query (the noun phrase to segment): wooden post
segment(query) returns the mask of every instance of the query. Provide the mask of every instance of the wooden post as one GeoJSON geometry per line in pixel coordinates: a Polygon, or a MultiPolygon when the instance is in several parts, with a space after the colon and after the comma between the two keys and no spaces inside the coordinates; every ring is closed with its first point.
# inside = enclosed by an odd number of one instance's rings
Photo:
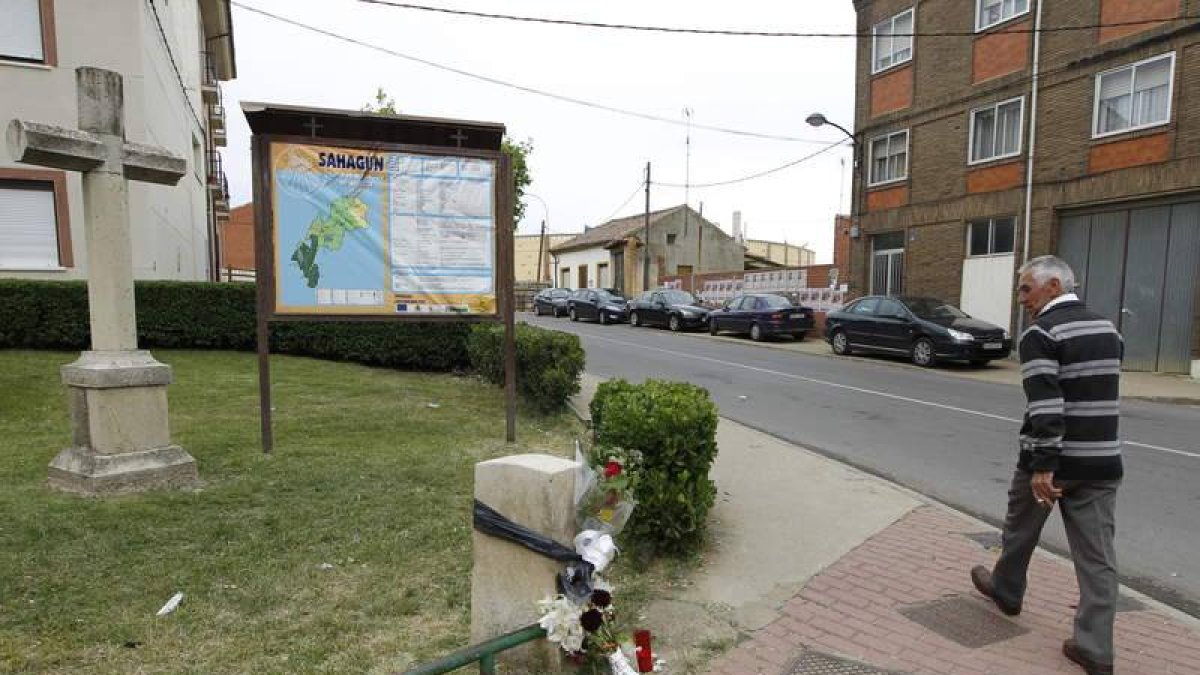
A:
{"type": "Polygon", "coordinates": [[[256,135],[252,137],[252,154],[256,170],[252,174],[252,185],[256,243],[255,247],[256,283],[256,323],[260,410],[260,435],[263,454],[270,454],[273,450],[269,356],[269,315],[275,282],[273,261],[269,258],[274,247],[263,245],[271,235],[271,210],[267,198],[267,186],[270,179],[269,144],[256,135]]]}
{"type": "Polygon", "coordinates": [[[514,270],[515,262],[513,232],[513,208],[515,200],[514,180],[510,157],[503,153],[499,160],[499,181],[501,197],[498,201],[497,208],[498,251],[500,259],[498,272],[500,282],[498,290],[504,328],[504,351],[506,418],[506,443],[516,443],[516,376],[514,270]]]}

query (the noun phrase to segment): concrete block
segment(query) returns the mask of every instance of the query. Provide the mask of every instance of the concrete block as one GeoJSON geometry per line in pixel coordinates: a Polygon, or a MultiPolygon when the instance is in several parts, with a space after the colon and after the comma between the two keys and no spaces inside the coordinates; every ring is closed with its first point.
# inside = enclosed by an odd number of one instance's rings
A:
{"type": "Polygon", "coordinates": [[[50,125],[14,119],[9,125],[7,135],[9,150],[14,161],[66,170],[87,171],[97,168],[104,163],[106,156],[106,147],[99,137],[86,132],[50,125]]]}
{"type": "Polygon", "coordinates": [[[198,484],[198,474],[195,460],[179,446],[170,445],[163,447],[122,454],[101,454],[85,447],[75,447],[64,450],[56,456],[49,466],[48,483],[51,487],[68,492],[89,496],[98,496],[143,491],[152,489],[185,488],[198,484]]]}
{"type": "Polygon", "coordinates": [[[162,148],[129,142],[125,142],[123,146],[122,160],[125,179],[130,180],[169,185],[175,185],[187,172],[187,164],[186,160],[162,148]]]}

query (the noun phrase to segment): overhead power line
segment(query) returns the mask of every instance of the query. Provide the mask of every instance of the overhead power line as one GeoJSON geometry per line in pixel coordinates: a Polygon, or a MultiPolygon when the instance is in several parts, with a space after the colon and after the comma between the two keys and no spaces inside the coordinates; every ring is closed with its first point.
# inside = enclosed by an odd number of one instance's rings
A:
{"type": "Polygon", "coordinates": [[[694,183],[684,184],[655,181],[651,181],[652,185],[676,188],[693,188],[698,189],[725,186],[745,182],[770,175],[803,163],[838,147],[849,143],[850,139],[842,139],[816,151],[782,165],[763,171],[733,179],[706,183],[694,183]]]}
{"type": "MultiPolygon", "coordinates": [[[[609,23],[501,14],[448,8],[389,0],[359,0],[359,2],[396,8],[476,18],[599,29],[701,35],[748,37],[805,38],[848,38],[873,37],[873,32],[782,32],[778,31],[715,29],[609,23]]],[[[1044,27],[1039,30],[1044,33],[1076,31],[1129,26],[1138,26],[1171,21],[1200,20],[1200,14],[1128,21],[1044,27]]],[[[927,32],[892,33],[888,35],[903,37],[975,37],[979,31],[933,31],[927,32]]],[[[1033,33],[1034,28],[1004,29],[1009,33],[1033,33]]]]}
{"type": "Polygon", "coordinates": [[[203,123],[192,106],[189,94],[165,31],[156,6],[153,0],[147,0],[160,36],[184,98],[185,106],[198,127],[202,132],[206,129],[203,123]]]}
{"type": "Polygon", "coordinates": [[[643,190],[645,183],[645,178],[643,177],[634,189],[621,205],[612,211],[612,213],[606,218],[600,222],[601,225],[607,223],[615,218],[618,213],[623,210],[636,195],[643,190]]]}
{"type": "MultiPolygon", "coordinates": [[[[472,72],[401,52],[321,28],[232,0],[231,4],[239,8],[286,24],[341,41],[479,81],[563,102],[630,117],[679,126],[685,126],[685,121],[617,107],[555,93],[545,90],[527,86],[472,72]]],[[[826,144],[827,140],[811,139],[778,134],[761,133],[718,126],[692,123],[692,128],[739,136],[770,140],[816,144],[826,144]]]]}

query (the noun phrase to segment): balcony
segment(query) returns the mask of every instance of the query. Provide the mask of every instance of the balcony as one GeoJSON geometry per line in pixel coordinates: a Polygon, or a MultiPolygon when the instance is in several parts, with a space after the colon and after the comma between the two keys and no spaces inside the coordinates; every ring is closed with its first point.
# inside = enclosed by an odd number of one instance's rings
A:
{"type": "Polygon", "coordinates": [[[201,52],[201,86],[202,98],[206,104],[220,103],[220,89],[213,56],[210,52],[201,52]]]}
{"type": "Polygon", "coordinates": [[[221,221],[227,221],[230,215],[227,178],[223,169],[221,156],[215,152],[209,152],[208,157],[208,168],[207,185],[209,190],[212,210],[217,219],[221,221]]]}

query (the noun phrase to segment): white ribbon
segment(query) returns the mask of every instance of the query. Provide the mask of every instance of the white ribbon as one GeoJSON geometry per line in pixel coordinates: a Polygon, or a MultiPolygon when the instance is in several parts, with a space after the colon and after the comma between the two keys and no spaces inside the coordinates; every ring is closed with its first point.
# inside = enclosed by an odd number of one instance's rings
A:
{"type": "Polygon", "coordinates": [[[610,663],[611,669],[613,675],[637,675],[637,672],[628,661],[624,653],[619,649],[611,653],[608,658],[610,663]]]}
{"type": "Polygon", "coordinates": [[[617,554],[618,550],[611,536],[595,530],[584,530],[577,535],[574,540],[575,551],[586,561],[592,564],[596,573],[601,573],[610,564],[617,554]]]}

